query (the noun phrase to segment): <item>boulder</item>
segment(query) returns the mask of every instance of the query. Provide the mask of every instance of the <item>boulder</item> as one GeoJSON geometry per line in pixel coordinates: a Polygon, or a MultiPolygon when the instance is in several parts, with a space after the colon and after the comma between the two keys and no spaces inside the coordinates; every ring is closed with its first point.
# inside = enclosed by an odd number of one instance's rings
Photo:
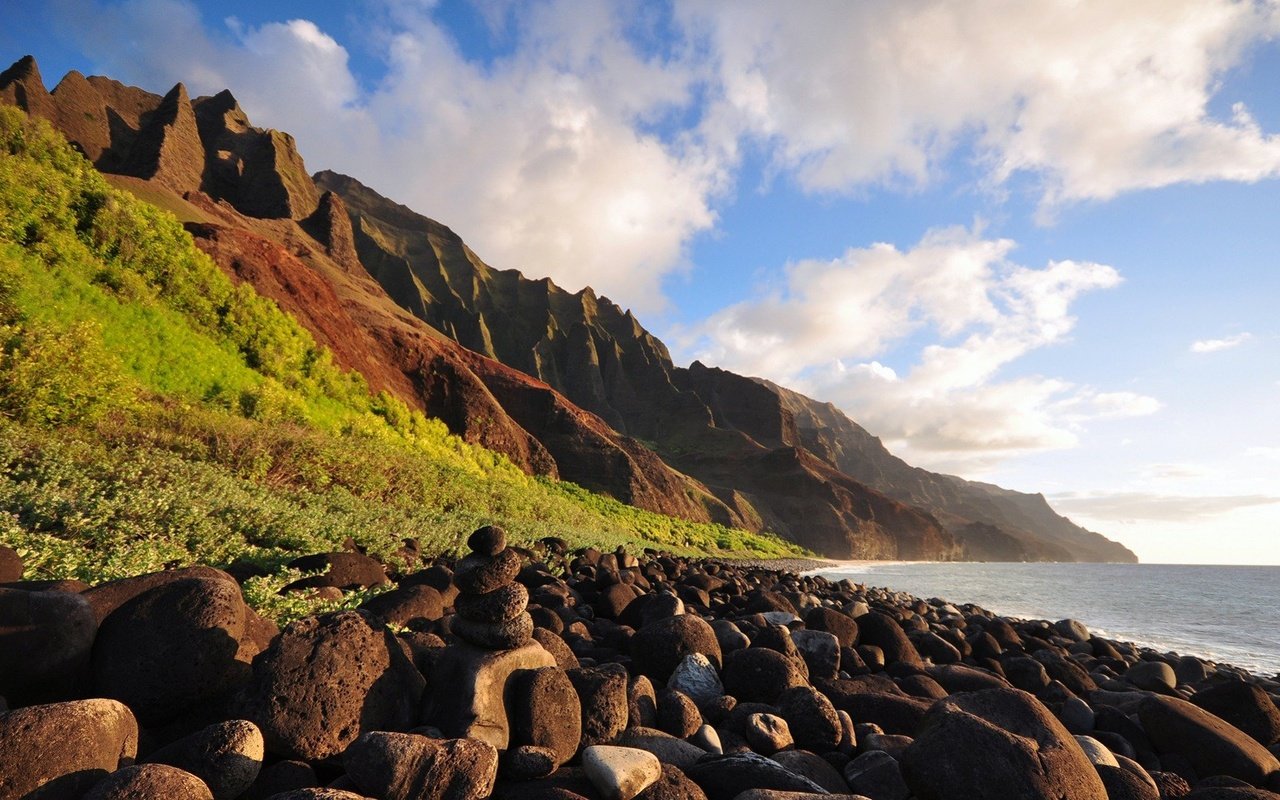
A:
{"type": "Polygon", "coordinates": [[[284,757],[319,760],[339,754],[363,732],[371,730],[406,730],[416,722],[417,704],[426,683],[392,633],[362,611],[346,611],[298,620],[289,625],[254,662],[252,680],[245,688],[240,701],[240,714],[260,726],[268,751],[284,757]]]}
{"type": "Polygon", "coordinates": [[[871,645],[879,648],[883,654],[885,664],[900,663],[918,667],[923,665],[923,661],[916,649],[902,628],[892,617],[876,611],[872,611],[854,620],[858,624],[859,645],[871,645]]]}
{"type": "Polygon", "coordinates": [[[345,591],[349,591],[384,585],[389,582],[384,566],[376,560],[361,553],[340,551],[304,556],[289,562],[287,566],[305,572],[322,572],[322,574],[301,579],[285,587],[284,591],[307,588],[332,587],[345,591]]]}
{"type": "Polygon", "coordinates": [[[24,573],[24,561],[15,549],[6,545],[0,545],[0,584],[21,581],[24,573]]]}
{"type": "MultiPolygon", "coordinates": [[[[498,749],[507,749],[510,738],[509,722],[516,707],[516,674],[522,671],[556,666],[554,657],[534,641],[515,649],[492,651],[463,642],[446,647],[432,669],[431,683],[423,697],[422,720],[437,727],[448,737],[480,739],[498,749]]],[[[530,740],[519,743],[550,746],[541,741],[530,740]]],[[[562,692],[557,697],[568,698],[569,694],[562,692]]],[[[557,753],[562,752],[563,745],[556,745],[557,753]]]]}
{"type": "Polygon", "coordinates": [[[582,719],[579,713],[580,703],[577,692],[565,671],[555,666],[545,666],[515,672],[509,704],[511,730],[510,742],[517,745],[526,745],[545,748],[554,754],[556,767],[573,758],[579,748],[582,732],[582,719]]]}
{"type": "Polygon", "coordinates": [[[684,739],[693,734],[703,723],[702,717],[695,703],[688,696],[677,690],[667,688],[657,691],[657,723],[656,727],[678,738],[684,739]]]}
{"type": "Polygon", "coordinates": [[[90,603],[99,624],[110,614],[125,603],[143,593],[170,582],[193,578],[205,578],[226,581],[239,586],[234,577],[224,571],[205,566],[194,566],[183,568],[156,572],[104,582],[82,592],[82,596],[90,603]]]}
{"type": "Polygon", "coordinates": [[[255,781],[261,768],[264,755],[264,741],[260,730],[253,723],[246,720],[231,720],[212,725],[149,754],[145,760],[149,763],[166,764],[191,773],[203,781],[216,800],[233,800],[245,792],[255,781]]]}
{"type": "Polygon", "coordinates": [[[628,683],[626,669],[622,665],[610,663],[594,667],[569,670],[567,674],[577,692],[580,701],[582,734],[580,744],[583,748],[612,742],[627,726],[628,718],[627,687],[628,683]]]}
{"type": "Polygon", "coordinates": [[[84,800],[214,800],[211,792],[202,780],[188,772],[165,764],[141,764],[123,768],[111,774],[96,784],[92,790],[84,796],[84,800]]]}
{"type": "Polygon", "coordinates": [[[826,790],[807,778],[792,772],[773,760],[751,752],[742,752],[723,755],[707,755],[686,771],[687,776],[700,786],[710,800],[733,800],[743,792],[754,789],[769,789],[794,792],[806,792],[826,795],[826,790]]]}
{"type": "Polygon", "coordinates": [[[98,626],[92,608],[82,596],[66,592],[32,591],[0,588],[0,695],[16,706],[67,699],[87,679],[92,647],[98,626]]]}
{"type": "Polygon", "coordinates": [[[1280,742],[1280,711],[1267,693],[1259,686],[1241,681],[1233,680],[1202,690],[1191,697],[1192,703],[1238,728],[1267,748],[1280,742]]]}
{"type": "Polygon", "coordinates": [[[662,766],[655,755],[646,751],[633,748],[602,745],[593,745],[584,749],[582,756],[582,767],[587,777],[605,800],[631,800],[662,777],[662,766]]]}
{"type": "Polygon", "coordinates": [[[30,796],[46,800],[78,800],[96,783],[110,773],[132,764],[137,754],[139,728],[134,716],[126,706],[111,699],[91,699],[27,707],[0,714],[0,799],[13,800],[30,796]]]}
{"type": "Polygon", "coordinates": [[[651,682],[645,675],[634,675],[629,677],[628,688],[628,727],[642,726],[651,728],[657,725],[658,716],[657,695],[651,682]]]}
{"type": "Polygon", "coordinates": [[[1269,777],[1280,771],[1280,764],[1274,756],[1247,734],[1218,717],[1199,707],[1181,699],[1150,694],[1138,707],[1139,718],[1152,744],[1161,755],[1171,754],[1183,758],[1202,776],[1227,775],[1238,778],[1256,786],[1264,786],[1269,777]]]}
{"type": "Polygon", "coordinates": [[[843,776],[851,792],[879,800],[907,800],[910,792],[903,777],[898,761],[884,751],[872,750],[863,753],[848,763],[844,768],[843,776]]]}
{"type": "Polygon", "coordinates": [[[442,595],[434,588],[424,585],[415,585],[400,588],[375,596],[359,606],[376,617],[389,624],[402,627],[413,621],[434,621],[443,617],[444,603],[442,595]]]}
{"type": "Polygon", "coordinates": [[[827,791],[837,794],[848,792],[848,787],[839,770],[823,757],[805,750],[788,749],[772,753],[770,757],[790,771],[812,781],[827,791]]]}
{"type": "Polygon", "coordinates": [[[314,769],[306,762],[294,760],[283,760],[264,767],[260,770],[254,784],[242,795],[241,800],[263,800],[274,795],[298,789],[314,788],[319,786],[314,769]]]}
{"type": "Polygon", "coordinates": [[[1093,767],[1072,736],[1035,697],[1015,689],[995,689],[957,695],[938,701],[927,715],[913,743],[904,751],[901,763],[906,783],[920,800],[944,800],[955,796],[977,800],[1015,797],[1029,800],[1071,798],[1075,800],[1107,800],[1104,786],[1093,767]]]}
{"type": "Polygon", "coordinates": [[[553,773],[559,765],[557,755],[548,748],[529,745],[519,745],[502,752],[499,757],[499,775],[502,779],[519,781],[534,780],[545,777],[553,773]]]}
{"type": "Polygon", "coordinates": [[[1108,800],[1160,800],[1159,790],[1153,784],[1143,780],[1138,775],[1118,766],[1096,765],[1096,769],[1106,789],[1108,800]]]}
{"type": "Polygon", "coordinates": [[[249,678],[249,666],[237,658],[248,612],[237,583],[211,578],[196,577],[164,582],[133,597],[111,612],[101,623],[92,651],[93,685],[99,694],[125,702],[145,725],[168,722],[196,705],[223,697],[249,678]]]}
{"type": "Polygon", "coordinates": [[[266,800],[372,800],[363,795],[341,789],[322,787],[309,787],[290,790],[270,796],[266,800]]]}
{"type": "Polygon", "coordinates": [[[687,654],[700,653],[718,668],[722,663],[721,649],[714,630],[707,622],[692,614],[684,614],[658,620],[641,628],[630,640],[630,652],[637,670],[652,679],[665,682],[687,654]]]}
{"type": "Polygon", "coordinates": [[[752,647],[731,653],[727,658],[722,675],[725,691],[741,702],[760,702],[771,703],[784,691],[792,687],[808,685],[807,681],[794,660],[788,658],[777,651],[765,648],[752,647]]]}
{"type": "Polygon", "coordinates": [[[1176,686],[1177,680],[1176,675],[1172,667],[1163,661],[1139,661],[1128,669],[1124,675],[1125,679],[1140,689],[1166,693],[1170,691],[1176,686]]]}
{"type": "Polygon", "coordinates": [[[343,755],[343,764],[352,783],[364,793],[386,800],[479,800],[492,794],[497,774],[498,752],[491,744],[473,739],[454,739],[438,740],[410,733],[376,731],[363,734],[353,742],[343,755]]]}
{"type": "Polygon", "coordinates": [[[787,723],[798,747],[818,753],[825,753],[836,749],[842,738],[841,724],[836,710],[828,698],[808,685],[790,688],[780,694],[776,700],[779,714],[787,723]]]}
{"type": "Polygon", "coordinates": [[[475,595],[480,595],[495,591],[513,582],[519,573],[522,563],[519,553],[512,549],[505,549],[491,557],[472,553],[458,562],[453,579],[460,592],[475,595]]]}
{"type": "Polygon", "coordinates": [[[841,647],[853,647],[858,643],[859,630],[857,622],[851,617],[835,609],[824,607],[816,607],[807,612],[804,617],[805,626],[808,630],[828,632],[835,635],[841,647]]]}

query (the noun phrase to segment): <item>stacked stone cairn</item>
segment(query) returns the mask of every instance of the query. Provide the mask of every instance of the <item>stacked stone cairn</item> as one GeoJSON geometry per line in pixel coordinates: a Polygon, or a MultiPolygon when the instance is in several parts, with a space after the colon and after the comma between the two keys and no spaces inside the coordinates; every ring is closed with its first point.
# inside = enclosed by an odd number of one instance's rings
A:
{"type": "Polygon", "coordinates": [[[487,650],[500,651],[522,647],[531,641],[534,625],[527,608],[529,597],[527,589],[515,580],[522,566],[522,560],[517,552],[507,548],[505,532],[499,527],[491,525],[476,530],[468,539],[469,554],[458,563],[454,578],[459,594],[455,601],[456,616],[453,621],[451,632],[468,643],[487,650]]]}

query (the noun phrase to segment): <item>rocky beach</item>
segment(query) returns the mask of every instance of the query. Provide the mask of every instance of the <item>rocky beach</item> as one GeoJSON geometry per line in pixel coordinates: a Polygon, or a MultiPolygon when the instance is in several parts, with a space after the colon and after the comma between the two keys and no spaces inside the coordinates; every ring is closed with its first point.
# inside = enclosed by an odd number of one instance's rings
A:
{"type": "Polygon", "coordinates": [[[333,599],[378,588],[359,608],[304,617],[279,628],[246,605],[240,586],[252,567],[184,567],[100,584],[24,581],[22,560],[0,547],[0,800],[73,798],[477,800],[481,798],[791,800],[822,795],[873,800],[1007,798],[1080,800],[1276,798],[1280,789],[1280,682],[1232,667],[1099,638],[1082,621],[1005,619],[978,607],[797,573],[813,564],[716,561],[658,554],[572,550],[554,537],[527,548],[507,544],[503,530],[488,525],[471,535],[464,558],[431,557],[397,570],[355,551],[314,554],[294,563],[312,574],[283,591],[333,599]]]}

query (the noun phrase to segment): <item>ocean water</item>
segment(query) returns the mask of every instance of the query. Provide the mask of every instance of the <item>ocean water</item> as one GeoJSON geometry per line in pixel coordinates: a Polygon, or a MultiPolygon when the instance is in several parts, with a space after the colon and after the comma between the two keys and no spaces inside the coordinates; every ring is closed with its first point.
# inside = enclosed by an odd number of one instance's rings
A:
{"type": "Polygon", "coordinates": [[[902,591],[926,599],[938,597],[956,604],[974,603],[1000,615],[1031,619],[1076,618],[1102,637],[1225,662],[1265,676],[1280,675],[1280,566],[1222,566],[1138,564],[911,563],[857,564],[816,570],[824,576],[902,591]]]}

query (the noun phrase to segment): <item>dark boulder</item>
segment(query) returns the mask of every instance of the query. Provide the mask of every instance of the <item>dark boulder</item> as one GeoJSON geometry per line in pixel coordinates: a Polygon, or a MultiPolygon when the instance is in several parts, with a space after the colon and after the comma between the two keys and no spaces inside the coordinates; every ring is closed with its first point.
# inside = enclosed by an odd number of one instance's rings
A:
{"type": "Polygon", "coordinates": [[[1202,777],[1223,774],[1238,778],[1256,786],[1263,786],[1271,776],[1280,771],[1280,762],[1254,739],[1222,719],[1195,705],[1177,698],[1150,694],[1138,707],[1139,718],[1152,744],[1162,756],[1170,754],[1185,759],[1202,777]]]}
{"type": "Polygon", "coordinates": [[[1238,728],[1248,734],[1265,747],[1269,747],[1280,742],[1280,711],[1267,693],[1259,686],[1241,681],[1233,680],[1202,690],[1191,697],[1192,703],[1238,728]]]}
{"type": "Polygon", "coordinates": [[[857,622],[851,617],[835,609],[824,607],[815,607],[804,615],[805,627],[810,630],[823,631],[833,634],[839,641],[841,647],[853,647],[858,643],[859,629],[857,622]]]}
{"type": "Polygon", "coordinates": [[[841,725],[836,710],[828,698],[808,685],[789,688],[777,696],[776,703],[780,716],[787,722],[797,747],[817,753],[824,753],[835,750],[840,743],[842,735],[841,725]]]}
{"type": "MultiPolygon", "coordinates": [[[[581,748],[610,743],[627,727],[628,718],[627,675],[626,669],[618,664],[609,663],[594,667],[569,670],[567,674],[579,696],[581,719],[581,748]]],[[[568,708],[561,713],[573,713],[568,708]]]]}
{"type": "Polygon", "coordinates": [[[576,754],[582,737],[582,716],[575,711],[581,707],[577,692],[565,671],[557,667],[544,667],[517,673],[513,679],[514,683],[510,705],[511,723],[511,742],[515,745],[526,745],[545,748],[554,754],[556,766],[566,763],[576,754]]]}
{"type": "Polygon", "coordinates": [[[219,699],[248,679],[249,665],[236,659],[245,630],[247,609],[237,584],[224,580],[195,577],[166,582],[133,597],[107,616],[101,624],[93,648],[93,685],[99,694],[124,701],[145,725],[163,723],[206,701],[219,699]]]}
{"type": "Polygon", "coordinates": [[[75,690],[87,681],[91,651],[98,624],[89,603],[79,595],[65,592],[27,591],[0,588],[0,694],[15,706],[66,699],[75,695],[75,690]]]}
{"type": "Polygon", "coordinates": [[[418,700],[426,683],[391,632],[360,611],[348,611],[291,622],[254,663],[252,680],[246,687],[241,700],[242,715],[260,726],[268,750],[280,756],[319,760],[341,753],[364,730],[407,730],[416,720],[418,700]]]}
{"type": "Polygon", "coordinates": [[[444,601],[440,593],[434,588],[424,585],[415,585],[400,588],[375,596],[359,606],[374,616],[391,625],[403,627],[414,621],[434,621],[440,619],[444,612],[444,601]]]}
{"type": "Polygon", "coordinates": [[[652,679],[665,682],[686,654],[703,653],[718,669],[722,663],[721,649],[714,630],[707,622],[690,613],[654,621],[637,631],[630,641],[630,653],[637,670],[652,679]]]}
{"type": "Polygon", "coordinates": [[[882,653],[885,665],[901,662],[911,666],[923,666],[923,660],[901,626],[892,617],[876,611],[871,611],[856,619],[859,633],[859,644],[863,646],[869,645],[878,647],[882,653]]]}
{"type": "Polygon", "coordinates": [[[774,650],[763,648],[754,647],[730,653],[725,662],[722,677],[726,693],[734,697],[740,702],[760,702],[771,703],[784,691],[793,687],[807,685],[808,681],[795,660],[789,658],[774,650]]]}
{"type": "Polygon", "coordinates": [[[919,800],[944,800],[955,797],[996,800],[1015,797],[1029,800],[1071,798],[1075,800],[1106,800],[1106,792],[1099,776],[1070,733],[1033,696],[1014,689],[994,689],[962,694],[941,700],[930,710],[913,743],[903,752],[902,765],[905,781],[919,800]]]}
{"type": "Polygon", "coordinates": [[[389,582],[384,566],[376,560],[360,553],[339,551],[305,556],[290,561],[288,566],[303,572],[322,572],[322,574],[303,578],[285,587],[283,591],[307,588],[332,587],[347,591],[384,585],[389,582]]]}
{"type": "Polygon", "coordinates": [[[750,752],[741,752],[723,755],[708,755],[686,770],[687,776],[700,786],[710,800],[732,800],[743,792],[754,789],[770,789],[783,791],[827,794],[827,791],[812,781],[791,771],[769,758],[750,752]]]}
{"type": "Polygon", "coordinates": [[[233,800],[245,792],[257,779],[264,756],[264,743],[260,730],[253,723],[246,720],[231,720],[212,725],[149,754],[144,761],[176,767],[194,775],[204,782],[216,800],[233,800]]]}

